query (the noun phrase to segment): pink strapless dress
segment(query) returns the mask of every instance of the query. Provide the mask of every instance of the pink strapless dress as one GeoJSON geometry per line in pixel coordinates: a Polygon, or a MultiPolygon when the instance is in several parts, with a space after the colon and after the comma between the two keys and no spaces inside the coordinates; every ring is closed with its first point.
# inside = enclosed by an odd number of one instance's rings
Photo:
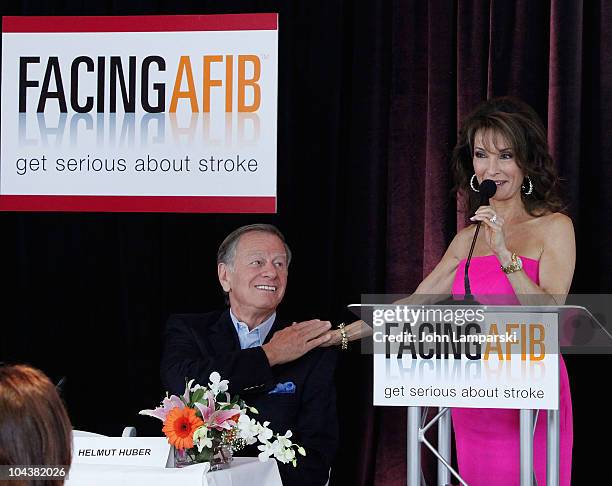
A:
{"type": "MultiPolygon", "coordinates": [[[[506,409],[479,409],[457,408],[452,410],[452,418],[456,441],[457,456],[460,474],[470,486],[520,486],[520,470],[519,411],[506,409]]],[[[469,270],[472,292],[478,300],[485,303],[487,294],[491,296],[507,295],[506,305],[518,303],[511,284],[501,269],[495,254],[489,256],[473,257],[469,270]]],[[[570,486],[573,437],[572,405],[567,371],[563,359],[560,359],[560,486],[570,486]]],[[[546,411],[540,411],[537,420],[534,442],[534,464],[538,485],[542,486],[546,484],[546,452],[547,418],[546,411]]],[[[462,260],[458,267],[452,289],[453,295],[461,297],[464,293],[464,277],[465,260],[462,260]]],[[[535,283],[539,285],[539,261],[522,257],[524,271],[535,283]]]]}

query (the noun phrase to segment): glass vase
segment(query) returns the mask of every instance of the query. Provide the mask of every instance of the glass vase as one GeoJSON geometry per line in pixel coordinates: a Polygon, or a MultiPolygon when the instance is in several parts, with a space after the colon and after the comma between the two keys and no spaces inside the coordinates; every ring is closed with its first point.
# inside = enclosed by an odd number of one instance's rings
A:
{"type": "Polygon", "coordinates": [[[230,466],[231,462],[233,459],[233,452],[232,448],[226,445],[215,444],[213,452],[213,456],[211,462],[211,470],[217,470],[224,469],[230,466]]]}
{"type": "Polygon", "coordinates": [[[201,452],[197,452],[197,449],[180,449],[174,448],[174,460],[176,469],[194,464],[206,462],[210,462],[210,470],[216,470],[228,468],[233,458],[233,451],[231,447],[213,442],[213,448],[204,448],[201,452]]]}
{"type": "Polygon", "coordinates": [[[197,463],[195,456],[187,449],[182,449],[174,448],[174,462],[176,468],[180,468],[188,466],[197,463]]]}

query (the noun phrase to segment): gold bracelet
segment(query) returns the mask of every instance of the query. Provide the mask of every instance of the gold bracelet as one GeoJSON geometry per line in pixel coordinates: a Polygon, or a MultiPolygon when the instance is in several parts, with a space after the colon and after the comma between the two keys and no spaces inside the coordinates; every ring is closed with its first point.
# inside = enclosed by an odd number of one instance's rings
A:
{"type": "Polygon", "coordinates": [[[348,337],[347,333],[345,329],[345,323],[341,323],[338,327],[341,337],[341,350],[347,350],[348,348],[348,337]]]}
{"type": "Polygon", "coordinates": [[[510,274],[522,270],[523,266],[523,263],[520,257],[518,257],[516,253],[513,252],[511,256],[511,262],[506,266],[500,265],[501,269],[506,274],[510,274]]]}

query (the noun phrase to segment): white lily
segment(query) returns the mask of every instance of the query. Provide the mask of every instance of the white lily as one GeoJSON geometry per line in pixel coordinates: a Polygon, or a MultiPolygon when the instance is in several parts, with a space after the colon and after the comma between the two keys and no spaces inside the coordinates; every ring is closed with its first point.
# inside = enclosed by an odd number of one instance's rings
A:
{"type": "Polygon", "coordinates": [[[239,437],[245,441],[249,445],[253,444],[257,441],[256,437],[259,433],[261,429],[261,425],[254,419],[250,419],[247,415],[241,415],[239,419],[237,424],[239,437]]]}
{"type": "Polygon", "coordinates": [[[281,446],[274,448],[274,458],[283,463],[289,463],[295,461],[295,452],[293,448],[288,448],[281,446]]]}
{"type": "Polygon", "coordinates": [[[273,431],[267,427],[270,423],[266,421],[261,427],[258,433],[257,438],[259,442],[265,443],[269,441],[274,435],[273,431]]]}
{"type": "Polygon", "coordinates": [[[212,448],[213,446],[212,438],[208,436],[208,428],[205,426],[201,426],[194,432],[193,436],[193,440],[198,449],[198,452],[202,452],[203,448],[212,448]]]}
{"type": "Polygon", "coordinates": [[[209,382],[209,387],[212,392],[215,396],[228,390],[228,386],[229,380],[221,380],[221,377],[219,373],[215,371],[215,372],[211,373],[209,378],[210,384],[209,382]]]}
{"type": "Polygon", "coordinates": [[[266,441],[261,443],[263,444],[258,446],[258,450],[262,451],[258,454],[258,457],[261,462],[265,462],[272,456],[274,452],[272,449],[272,445],[270,442],[266,441]]]}

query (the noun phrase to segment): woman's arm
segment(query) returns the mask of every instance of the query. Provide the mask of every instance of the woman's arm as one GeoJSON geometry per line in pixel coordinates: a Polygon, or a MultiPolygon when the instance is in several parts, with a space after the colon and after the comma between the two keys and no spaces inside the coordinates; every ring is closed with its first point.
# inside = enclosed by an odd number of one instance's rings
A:
{"type": "MultiPolygon", "coordinates": [[[[470,232],[474,229],[467,228],[456,235],[440,261],[432,271],[419,285],[413,294],[394,303],[399,305],[420,304],[425,304],[437,302],[446,296],[450,295],[455,273],[459,262],[459,257],[470,232]]],[[[349,341],[357,340],[372,334],[372,328],[362,320],[358,320],[344,327],[349,341]]],[[[339,329],[329,330],[330,339],[321,346],[339,345],[342,340],[342,334],[339,329]]]]}

